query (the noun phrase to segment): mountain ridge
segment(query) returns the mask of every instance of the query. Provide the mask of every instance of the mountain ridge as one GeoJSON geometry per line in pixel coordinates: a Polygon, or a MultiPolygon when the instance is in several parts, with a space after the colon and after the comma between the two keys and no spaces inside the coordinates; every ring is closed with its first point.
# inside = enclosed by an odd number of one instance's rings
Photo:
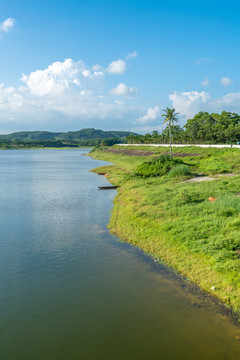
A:
{"type": "Polygon", "coordinates": [[[128,131],[106,131],[98,129],[90,128],[86,128],[76,131],[60,132],[38,131],[23,131],[15,132],[8,134],[4,135],[0,135],[0,140],[15,141],[21,141],[44,140],[79,140],[100,139],[106,139],[108,138],[121,139],[125,138],[131,134],[137,135],[138,134],[128,131]]]}

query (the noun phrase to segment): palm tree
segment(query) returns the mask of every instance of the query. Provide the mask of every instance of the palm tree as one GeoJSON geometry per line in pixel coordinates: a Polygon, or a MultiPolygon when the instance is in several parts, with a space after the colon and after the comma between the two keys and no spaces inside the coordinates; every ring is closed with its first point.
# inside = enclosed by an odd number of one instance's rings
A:
{"type": "Polygon", "coordinates": [[[174,108],[171,108],[173,109],[167,107],[167,108],[163,110],[165,112],[161,115],[166,118],[165,119],[163,123],[163,124],[168,123],[169,130],[170,146],[170,155],[171,159],[173,157],[172,150],[172,136],[171,129],[174,124],[174,122],[178,122],[179,121],[177,117],[177,115],[180,113],[176,113],[174,108]]]}

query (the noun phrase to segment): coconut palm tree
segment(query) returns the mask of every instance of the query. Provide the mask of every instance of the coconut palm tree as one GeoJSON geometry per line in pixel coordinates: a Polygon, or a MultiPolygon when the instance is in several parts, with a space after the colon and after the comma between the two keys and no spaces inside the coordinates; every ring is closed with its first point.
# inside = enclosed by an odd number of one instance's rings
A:
{"type": "Polygon", "coordinates": [[[177,117],[177,115],[180,113],[176,113],[174,108],[171,108],[173,109],[167,107],[167,108],[162,111],[165,112],[161,115],[166,118],[165,119],[163,123],[163,124],[167,123],[169,129],[170,147],[170,155],[171,159],[173,157],[172,150],[172,134],[171,129],[174,124],[174,122],[178,122],[179,121],[177,117]]]}

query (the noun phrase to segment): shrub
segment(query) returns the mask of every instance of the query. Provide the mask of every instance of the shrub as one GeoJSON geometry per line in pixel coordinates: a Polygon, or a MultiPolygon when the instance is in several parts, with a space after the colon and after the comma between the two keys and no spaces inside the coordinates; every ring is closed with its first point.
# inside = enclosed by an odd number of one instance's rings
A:
{"type": "Polygon", "coordinates": [[[179,164],[181,165],[178,165],[172,168],[169,172],[169,176],[172,177],[180,177],[192,175],[191,174],[189,166],[183,164],[179,164]]]}
{"type": "Polygon", "coordinates": [[[161,176],[166,175],[173,166],[177,164],[183,164],[182,160],[178,159],[171,159],[169,155],[163,155],[158,158],[148,162],[145,162],[138,166],[135,172],[135,175],[143,177],[150,177],[161,176]]]}

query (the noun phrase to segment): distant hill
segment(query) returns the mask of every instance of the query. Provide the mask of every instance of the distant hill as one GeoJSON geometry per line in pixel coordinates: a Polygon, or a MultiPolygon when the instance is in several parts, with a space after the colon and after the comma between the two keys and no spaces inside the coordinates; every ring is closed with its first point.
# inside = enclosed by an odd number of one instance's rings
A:
{"type": "Polygon", "coordinates": [[[117,139],[123,139],[131,134],[136,135],[138,134],[132,132],[126,131],[105,131],[92,128],[87,128],[78,131],[60,132],[36,131],[27,131],[15,132],[10,134],[4,135],[0,135],[0,141],[24,141],[47,140],[65,140],[73,141],[95,139],[110,139],[108,138],[117,139]]]}

